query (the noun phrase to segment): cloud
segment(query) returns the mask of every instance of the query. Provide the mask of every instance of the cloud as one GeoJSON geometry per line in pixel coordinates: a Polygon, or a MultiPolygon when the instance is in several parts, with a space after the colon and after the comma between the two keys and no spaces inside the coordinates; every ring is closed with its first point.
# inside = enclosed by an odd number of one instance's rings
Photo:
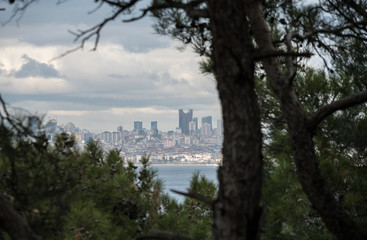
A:
{"type": "Polygon", "coordinates": [[[58,71],[51,65],[39,62],[25,54],[21,57],[24,62],[20,69],[13,72],[12,75],[16,78],[38,77],[47,78],[56,78],[60,77],[60,75],[58,71]]]}
{"type": "Polygon", "coordinates": [[[47,94],[64,93],[70,91],[70,87],[67,81],[61,78],[51,78],[45,79],[32,77],[18,78],[5,79],[0,76],[0,86],[1,92],[20,94],[47,94]]]}
{"type": "MultiPolygon", "coordinates": [[[[24,94],[32,95],[37,94],[47,94],[64,93],[71,90],[70,85],[53,65],[47,64],[30,57],[26,54],[21,55],[15,51],[12,51],[13,47],[7,48],[0,49],[0,54],[2,53],[0,60],[1,61],[0,68],[0,89],[1,93],[24,94]]],[[[23,49],[21,45],[19,49],[23,49]]]]}
{"type": "MultiPolygon", "coordinates": [[[[177,43],[166,37],[153,34],[152,22],[149,18],[130,24],[123,24],[119,19],[109,24],[103,29],[97,51],[91,52],[93,42],[86,43],[84,50],[78,51],[50,63],[49,60],[73,48],[73,36],[67,33],[67,30],[84,30],[98,23],[111,13],[111,9],[104,8],[91,15],[84,14],[93,8],[92,0],[70,1],[57,7],[54,1],[40,1],[29,9],[20,21],[20,28],[11,23],[1,29],[0,48],[0,91],[6,100],[15,106],[23,107],[32,112],[41,112],[57,116],[60,123],[71,121],[83,128],[105,130],[114,130],[116,126],[122,124],[125,129],[133,129],[133,120],[142,120],[147,127],[150,121],[158,120],[159,128],[172,131],[178,124],[178,109],[194,109],[194,115],[198,117],[212,115],[215,120],[220,117],[220,107],[214,81],[200,74],[198,67],[199,57],[188,49],[180,53],[177,49],[177,43]]],[[[0,20],[4,15],[0,15],[0,20]]]]}
{"type": "MultiPolygon", "coordinates": [[[[75,36],[67,31],[77,32],[89,29],[102,22],[107,16],[111,16],[114,12],[113,8],[109,7],[105,4],[92,14],[87,13],[95,8],[100,4],[89,0],[79,0],[77,1],[65,1],[65,3],[56,5],[55,1],[45,1],[35,4],[31,4],[18,22],[14,21],[11,22],[1,29],[1,35],[27,42],[37,46],[68,44],[72,46],[75,36]]],[[[100,42],[107,41],[122,45],[129,52],[143,53],[158,48],[164,48],[170,45],[171,40],[167,37],[163,37],[156,34],[153,35],[154,31],[152,27],[152,19],[148,17],[141,20],[130,23],[122,23],[120,19],[129,17],[125,16],[109,23],[102,29],[100,42]]],[[[8,20],[12,12],[10,8],[0,14],[0,25],[8,20]]],[[[93,42],[93,37],[90,42],[93,42]]]]}
{"type": "Polygon", "coordinates": [[[108,130],[115,124],[123,124],[127,130],[134,120],[148,121],[157,119],[162,129],[171,130],[177,128],[177,109],[194,109],[195,116],[200,117],[207,115],[212,115],[214,119],[219,118],[220,112],[219,103],[213,80],[199,73],[197,63],[199,59],[191,51],[179,52],[173,45],[169,48],[152,50],[146,53],[134,53],[127,51],[120,45],[112,43],[102,43],[96,52],[79,51],[48,64],[46,61],[70,48],[66,45],[61,45],[41,47],[21,42],[15,46],[10,42],[0,49],[0,61],[6,74],[0,74],[0,88],[7,100],[16,106],[23,107],[34,112],[44,112],[50,115],[57,115],[59,120],[72,121],[80,127],[94,129],[99,128],[108,130]],[[26,75],[38,75],[38,77],[8,77],[16,72],[26,75]],[[33,68],[37,69],[36,73],[32,72],[33,68]],[[54,75],[59,77],[46,77],[54,75]]]}

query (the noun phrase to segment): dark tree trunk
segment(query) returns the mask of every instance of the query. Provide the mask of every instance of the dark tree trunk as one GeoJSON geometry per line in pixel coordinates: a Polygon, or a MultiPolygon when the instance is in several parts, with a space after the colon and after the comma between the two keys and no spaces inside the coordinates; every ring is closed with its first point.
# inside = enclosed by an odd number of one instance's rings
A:
{"type": "MultiPolygon", "coordinates": [[[[270,84],[281,104],[281,110],[288,123],[288,131],[291,137],[294,159],[297,170],[297,174],[303,189],[313,206],[318,212],[329,230],[339,239],[347,240],[352,239],[367,239],[367,237],[339,204],[325,185],[324,181],[319,168],[319,163],[315,153],[312,130],[308,128],[307,117],[292,85],[292,78],[283,71],[278,58],[267,58],[262,61],[265,70],[270,84]]],[[[270,33],[262,12],[261,1],[250,1],[248,16],[254,31],[254,37],[259,48],[264,51],[269,52],[275,51],[272,42],[270,33]]]]}
{"type": "Polygon", "coordinates": [[[218,199],[214,205],[214,239],[230,240],[239,239],[259,239],[259,218],[261,214],[259,206],[261,191],[262,167],[262,136],[260,126],[260,112],[254,86],[254,65],[252,61],[253,46],[249,35],[248,24],[244,16],[245,8],[244,1],[240,0],[209,0],[208,4],[211,20],[211,26],[213,41],[213,49],[214,67],[219,95],[221,102],[224,127],[223,160],[223,164],[219,170],[219,188],[218,199]]]}
{"type": "Polygon", "coordinates": [[[37,238],[35,234],[22,217],[15,211],[11,205],[5,198],[1,193],[0,195],[0,228],[6,232],[10,237],[11,239],[16,240],[36,240],[37,238]]]}

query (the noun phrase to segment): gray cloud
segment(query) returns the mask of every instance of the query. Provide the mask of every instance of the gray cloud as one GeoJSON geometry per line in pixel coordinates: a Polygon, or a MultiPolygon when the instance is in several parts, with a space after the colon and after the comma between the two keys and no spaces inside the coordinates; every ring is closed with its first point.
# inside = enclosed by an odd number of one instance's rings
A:
{"type": "MultiPolygon", "coordinates": [[[[101,111],[96,115],[87,115],[80,117],[80,127],[93,125],[104,131],[116,123],[126,126],[133,123],[134,119],[143,121],[158,120],[160,128],[165,126],[171,130],[178,126],[178,116],[177,109],[181,108],[185,109],[193,108],[196,116],[203,116],[207,115],[220,116],[219,102],[215,88],[215,83],[192,73],[192,67],[186,67],[184,60],[177,66],[171,66],[176,60],[167,49],[174,44],[167,36],[158,36],[151,27],[153,19],[147,18],[140,21],[127,24],[121,22],[121,18],[107,25],[101,33],[100,46],[96,53],[85,58],[85,52],[89,50],[93,42],[88,42],[85,47],[85,51],[74,53],[61,60],[61,67],[59,71],[52,65],[39,62],[34,51],[45,46],[59,54],[55,49],[64,51],[73,48],[74,35],[68,34],[67,30],[84,30],[98,23],[111,13],[111,9],[105,7],[90,15],[86,13],[95,7],[94,1],[86,0],[69,1],[56,7],[55,1],[41,1],[29,8],[19,23],[19,28],[14,21],[1,28],[1,38],[6,40],[0,49],[12,46],[13,42],[26,43],[32,46],[20,46],[33,51],[24,51],[17,47],[15,51],[5,51],[13,53],[11,61],[21,60],[18,54],[28,53],[23,58],[21,68],[16,68],[17,64],[4,60],[5,66],[0,63],[1,86],[4,98],[13,105],[23,107],[33,112],[44,111],[101,111]],[[149,107],[174,111],[161,116],[147,112],[138,116],[126,116],[101,114],[104,110],[112,108],[131,108],[136,109],[149,107]],[[67,84],[68,89],[64,91],[38,91],[37,87],[53,81],[67,84]],[[32,81],[37,84],[32,91],[10,91],[6,84],[22,86],[31,86],[32,81]],[[150,57],[156,58],[159,64],[145,60],[150,57]],[[172,61],[165,61],[165,54],[170,57],[172,61]],[[82,58],[74,60],[79,53],[82,58]],[[117,45],[112,48],[106,45],[117,45]],[[30,75],[35,78],[29,80],[30,75]],[[46,79],[53,77],[58,79],[46,79]]],[[[78,116],[64,115],[65,121],[77,121],[78,116]]],[[[188,56],[177,51],[177,58],[188,56]]],[[[0,22],[6,18],[5,13],[0,14],[0,22]]],[[[191,58],[186,62],[191,66],[195,60],[191,58]]],[[[3,53],[3,59],[10,59],[3,53]]]]}
{"type": "Polygon", "coordinates": [[[113,78],[120,79],[120,80],[128,77],[128,75],[126,74],[109,74],[106,76],[113,78]]]}
{"type": "MultiPolygon", "coordinates": [[[[28,7],[25,13],[18,21],[14,20],[1,29],[2,35],[24,41],[39,46],[62,44],[69,44],[71,47],[79,43],[72,44],[76,37],[67,32],[70,31],[77,32],[81,30],[86,30],[102,22],[106,17],[112,15],[114,10],[106,5],[91,14],[88,13],[100,4],[87,0],[79,0],[77,1],[67,1],[62,4],[56,4],[56,1],[43,1],[37,4],[33,4],[28,7]]],[[[103,28],[100,43],[106,42],[106,41],[122,45],[127,51],[137,53],[144,53],[154,49],[168,47],[170,43],[169,38],[160,36],[156,34],[151,26],[153,24],[151,18],[148,17],[141,20],[130,23],[122,23],[120,18],[115,21],[109,23],[103,28]]],[[[12,7],[8,7],[0,15],[0,25],[8,20],[12,13],[12,7]]],[[[94,39],[92,37],[90,43],[93,43],[94,39]]]]}
{"type": "Polygon", "coordinates": [[[22,59],[26,62],[21,66],[20,70],[15,71],[11,74],[16,78],[35,77],[42,77],[47,78],[56,77],[60,77],[60,75],[58,71],[51,65],[45,64],[46,63],[41,63],[33,59],[26,55],[23,55],[22,59]]]}

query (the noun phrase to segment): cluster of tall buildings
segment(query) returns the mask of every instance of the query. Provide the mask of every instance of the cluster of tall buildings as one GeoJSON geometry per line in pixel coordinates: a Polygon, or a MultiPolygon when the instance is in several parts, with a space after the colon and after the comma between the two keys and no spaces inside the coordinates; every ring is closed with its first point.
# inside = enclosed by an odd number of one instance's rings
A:
{"type": "MultiPolygon", "coordinates": [[[[222,120],[217,120],[217,128],[213,129],[212,116],[205,116],[201,118],[201,125],[199,128],[199,122],[198,117],[193,117],[193,108],[186,111],[182,109],[178,109],[178,126],[175,131],[168,131],[167,134],[172,135],[173,133],[180,134],[183,136],[200,137],[209,137],[213,136],[220,137],[222,136],[222,120]]],[[[95,138],[96,134],[93,134],[86,130],[82,130],[70,122],[60,126],[57,125],[57,121],[55,119],[51,119],[46,124],[44,130],[50,141],[52,141],[54,133],[67,132],[77,135],[81,135],[80,138],[84,141],[95,138]]],[[[158,121],[151,121],[149,129],[143,128],[143,121],[134,121],[134,128],[132,132],[136,134],[137,136],[148,135],[154,138],[160,138],[161,131],[158,130],[158,121]]],[[[126,132],[121,125],[117,127],[117,131],[112,132],[106,131],[98,134],[98,139],[102,140],[107,143],[112,142],[118,142],[123,139],[123,132],[126,132]]]]}
{"type": "MultiPolygon", "coordinates": [[[[183,109],[179,109],[178,114],[179,112],[179,120],[178,127],[175,131],[185,135],[197,135],[210,136],[214,134],[217,135],[222,135],[222,121],[220,120],[217,121],[217,126],[216,131],[217,132],[213,133],[213,129],[212,116],[208,116],[202,117],[201,122],[201,126],[199,129],[199,122],[197,117],[193,117],[193,109],[190,109],[185,112],[183,109]]],[[[133,131],[141,134],[144,130],[142,121],[134,121],[134,127],[133,131]]],[[[158,121],[152,121],[151,123],[150,130],[156,134],[158,134],[158,121]]]]}
{"type": "MultiPolygon", "coordinates": [[[[208,116],[202,117],[201,126],[199,130],[198,123],[198,119],[197,117],[193,117],[193,111],[194,110],[190,109],[186,112],[185,113],[183,109],[179,109],[179,128],[177,129],[181,130],[181,133],[187,135],[195,135],[199,134],[205,136],[209,136],[213,134],[212,116],[208,116]]],[[[223,127],[222,126],[222,121],[218,119],[217,123],[217,127],[216,132],[217,135],[221,135],[223,127]]]]}
{"type": "MultiPolygon", "coordinates": [[[[117,127],[115,131],[105,131],[98,133],[94,133],[82,128],[77,127],[71,122],[59,126],[56,119],[52,119],[48,121],[42,130],[46,135],[51,143],[54,137],[57,133],[66,132],[73,135],[79,147],[83,149],[86,143],[90,140],[98,140],[106,151],[113,148],[120,148],[122,157],[136,161],[143,155],[148,153],[152,161],[158,162],[166,161],[187,162],[216,163],[221,161],[221,148],[223,139],[222,130],[222,122],[219,120],[215,129],[212,125],[212,116],[206,116],[201,118],[201,125],[199,128],[199,122],[197,117],[193,117],[193,109],[186,111],[180,109],[178,112],[178,126],[175,131],[168,131],[166,132],[159,130],[158,121],[150,121],[150,128],[144,128],[142,121],[134,121],[134,129],[130,131],[124,129],[121,125],[117,127]]],[[[36,128],[37,122],[33,119],[29,119],[30,125],[36,128]]]]}

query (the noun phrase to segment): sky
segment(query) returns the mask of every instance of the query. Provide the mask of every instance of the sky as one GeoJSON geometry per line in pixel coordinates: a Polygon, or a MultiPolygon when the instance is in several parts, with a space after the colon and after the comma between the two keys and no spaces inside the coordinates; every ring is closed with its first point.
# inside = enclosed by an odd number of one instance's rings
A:
{"type": "Polygon", "coordinates": [[[0,8],[5,8],[5,11],[0,11],[0,80],[0,93],[6,102],[13,107],[20,107],[32,113],[45,116],[45,121],[55,117],[60,125],[70,122],[81,128],[96,132],[113,131],[121,124],[125,130],[133,130],[133,121],[143,121],[143,127],[149,129],[151,121],[158,121],[158,128],[163,131],[174,130],[178,125],[178,109],[193,109],[194,117],[200,118],[206,116],[213,116],[213,128],[221,117],[221,111],[215,81],[211,76],[200,74],[198,63],[201,59],[188,48],[182,51],[177,49],[183,45],[167,36],[157,35],[152,28],[153,20],[148,18],[132,23],[123,23],[121,18],[109,24],[102,31],[97,51],[91,51],[94,42],[87,43],[84,49],[55,60],[53,58],[77,46],[72,35],[68,31],[85,30],[100,22],[111,13],[111,8],[104,7],[91,14],[87,14],[97,6],[92,0],[69,0],[57,5],[58,0],[41,0],[29,7],[21,19],[4,24],[12,13],[12,8],[4,0],[0,0],[0,8]]]}

